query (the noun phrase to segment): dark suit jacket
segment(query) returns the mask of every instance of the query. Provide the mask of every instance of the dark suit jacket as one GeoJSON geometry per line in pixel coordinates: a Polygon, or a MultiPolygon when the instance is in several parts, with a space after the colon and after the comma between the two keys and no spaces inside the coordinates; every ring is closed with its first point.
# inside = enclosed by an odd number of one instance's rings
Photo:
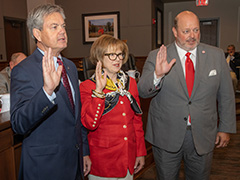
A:
{"type": "Polygon", "coordinates": [[[49,101],[43,90],[42,55],[39,50],[35,50],[35,52],[13,69],[11,76],[11,108],[10,108],[12,128],[16,133],[25,135],[22,146],[22,152],[19,179],[30,180],[36,179],[43,180],[51,180],[55,179],[62,180],[75,180],[77,172],[82,175],[82,162],[83,156],[88,154],[87,130],[82,125],[80,119],[80,114],[81,106],[76,66],[69,60],[63,57],[63,62],[74,89],[75,93],[75,114],[73,114],[68,96],[64,87],[61,82],[59,86],[55,91],[56,97],[53,103],[49,101]]]}
{"type": "MultiPolygon", "coordinates": [[[[234,71],[236,75],[238,80],[239,80],[239,68],[236,67],[240,66],[240,54],[236,52],[235,52],[233,56],[234,57],[231,61],[230,59],[229,65],[233,71],[234,71]]],[[[228,53],[225,54],[226,58],[228,57],[228,53]]]]}
{"type": "Polygon", "coordinates": [[[185,136],[187,124],[187,118],[190,113],[191,118],[192,134],[196,150],[200,155],[205,154],[213,150],[215,143],[216,133],[218,132],[236,133],[236,123],[235,100],[232,83],[228,67],[222,50],[205,44],[199,44],[197,48],[197,52],[194,84],[191,97],[189,97],[184,74],[178,53],[174,42],[167,47],[167,61],[169,62],[176,57],[176,61],[169,73],[165,75],[160,84],[160,88],[156,88],[153,83],[156,58],[158,50],[155,50],[150,53],[143,68],[143,72],[139,82],[138,83],[139,95],[145,98],[152,97],[152,99],[149,110],[146,134],[146,140],[160,148],[172,152],[177,152],[181,147],[185,136]],[[218,112],[219,114],[219,125],[218,122],[218,112]],[[218,109],[216,104],[218,100],[218,109]]]}

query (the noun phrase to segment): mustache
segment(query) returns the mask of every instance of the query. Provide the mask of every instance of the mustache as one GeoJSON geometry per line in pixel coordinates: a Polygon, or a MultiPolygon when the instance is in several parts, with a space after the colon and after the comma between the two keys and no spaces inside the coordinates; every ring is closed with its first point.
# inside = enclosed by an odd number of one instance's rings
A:
{"type": "Polygon", "coordinates": [[[197,39],[195,38],[190,38],[186,40],[188,42],[193,41],[197,41],[197,39]]]}

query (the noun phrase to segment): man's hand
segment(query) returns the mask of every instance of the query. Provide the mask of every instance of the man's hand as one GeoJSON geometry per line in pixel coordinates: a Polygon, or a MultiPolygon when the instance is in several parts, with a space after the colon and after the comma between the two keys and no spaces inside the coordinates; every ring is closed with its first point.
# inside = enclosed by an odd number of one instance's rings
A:
{"type": "Polygon", "coordinates": [[[227,146],[230,140],[230,134],[229,133],[219,132],[218,131],[215,143],[216,144],[216,148],[225,147],[227,146]]]}
{"type": "Polygon", "coordinates": [[[136,157],[136,159],[134,167],[134,174],[136,174],[143,168],[145,163],[145,159],[144,156],[140,156],[142,157],[136,157]]]}
{"type": "Polygon", "coordinates": [[[167,49],[163,44],[160,48],[156,58],[155,75],[156,73],[157,78],[163,77],[165,74],[169,72],[173,65],[176,61],[176,59],[172,59],[170,63],[167,62],[167,49]]]}
{"type": "Polygon", "coordinates": [[[52,49],[50,47],[48,50],[44,52],[44,55],[42,61],[43,76],[44,84],[43,88],[47,93],[47,94],[51,96],[56,87],[59,85],[61,77],[62,67],[63,66],[59,66],[56,72],[55,67],[52,53],[52,49]]]}
{"type": "Polygon", "coordinates": [[[88,173],[89,173],[91,168],[91,164],[92,164],[89,156],[84,156],[83,159],[83,164],[84,168],[83,166],[84,176],[88,175],[88,173]]]}

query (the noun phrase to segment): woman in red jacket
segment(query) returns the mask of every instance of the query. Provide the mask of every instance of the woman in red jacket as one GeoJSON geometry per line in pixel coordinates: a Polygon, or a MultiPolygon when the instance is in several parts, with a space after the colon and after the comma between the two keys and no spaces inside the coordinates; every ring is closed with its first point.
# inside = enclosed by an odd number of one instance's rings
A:
{"type": "Polygon", "coordinates": [[[104,178],[108,178],[133,179],[133,173],[136,173],[144,167],[144,157],[146,153],[144,133],[142,126],[142,112],[139,105],[139,99],[136,81],[124,73],[121,69],[122,65],[128,60],[128,47],[124,42],[109,35],[101,35],[93,44],[90,51],[90,59],[96,66],[95,74],[89,79],[80,84],[80,88],[82,107],[81,119],[82,123],[89,131],[88,138],[90,150],[90,157],[92,164],[89,179],[92,180],[104,178]]]}

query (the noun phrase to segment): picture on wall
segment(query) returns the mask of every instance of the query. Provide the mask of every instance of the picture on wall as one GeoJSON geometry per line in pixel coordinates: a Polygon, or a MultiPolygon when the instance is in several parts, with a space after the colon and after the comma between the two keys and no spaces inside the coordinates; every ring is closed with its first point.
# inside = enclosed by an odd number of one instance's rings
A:
{"type": "Polygon", "coordinates": [[[116,38],[120,38],[120,33],[119,29],[120,25],[119,18],[119,12],[106,12],[104,13],[100,13],[86,14],[82,14],[83,26],[83,43],[90,43],[94,42],[97,38],[103,34],[109,34],[115,37],[116,38]]]}

